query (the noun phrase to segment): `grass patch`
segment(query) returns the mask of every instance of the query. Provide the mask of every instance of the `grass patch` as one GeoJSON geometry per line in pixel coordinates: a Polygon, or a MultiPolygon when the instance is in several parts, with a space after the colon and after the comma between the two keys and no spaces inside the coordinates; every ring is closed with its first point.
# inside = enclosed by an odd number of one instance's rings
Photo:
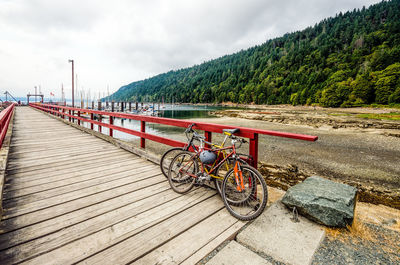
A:
{"type": "Polygon", "coordinates": [[[354,114],[346,113],[328,113],[328,115],[333,116],[351,116],[354,114]]]}
{"type": "Polygon", "coordinates": [[[372,103],[374,104],[367,105],[369,104],[363,105],[360,106],[365,107],[380,108],[391,108],[400,109],[400,104],[394,104],[394,103],[387,105],[372,103]]]}
{"type": "Polygon", "coordinates": [[[389,112],[391,113],[377,114],[358,114],[357,117],[367,119],[385,120],[400,120],[400,112],[389,112]]]}

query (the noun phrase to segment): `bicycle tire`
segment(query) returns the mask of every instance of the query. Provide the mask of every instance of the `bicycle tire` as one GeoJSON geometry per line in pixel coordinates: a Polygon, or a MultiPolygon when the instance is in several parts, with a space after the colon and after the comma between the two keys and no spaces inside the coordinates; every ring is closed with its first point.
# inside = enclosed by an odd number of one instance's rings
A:
{"type": "MultiPolygon", "coordinates": [[[[234,200],[235,199],[227,198],[228,203],[233,206],[240,206],[241,204],[246,202],[250,197],[252,195],[256,192],[256,186],[252,185],[254,186],[249,185],[249,190],[251,191],[247,193],[247,196],[245,196],[242,198],[234,200]]],[[[248,179],[250,183],[254,183],[256,182],[256,178],[255,178],[253,173],[246,178],[248,179]]],[[[222,193],[222,187],[221,188],[221,195],[222,193]]],[[[222,186],[222,185],[222,181],[220,185],[222,186]]]]}
{"type": "Polygon", "coordinates": [[[241,169],[244,176],[244,180],[249,179],[245,177],[251,174],[252,183],[244,185],[246,190],[238,192],[235,186],[230,179],[234,170],[232,169],[227,173],[222,184],[222,191],[221,196],[223,200],[225,206],[231,215],[238,219],[243,221],[247,221],[252,220],[258,217],[264,210],[267,203],[268,196],[267,185],[261,174],[254,168],[248,165],[241,165],[241,169]],[[239,195],[238,194],[244,198],[243,202],[237,203],[239,200],[234,198],[239,195]],[[258,188],[256,192],[254,192],[254,187],[258,188]],[[239,209],[243,209],[242,213],[239,212],[239,209]]]}
{"type": "Polygon", "coordinates": [[[180,193],[185,193],[189,191],[194,185],[196,179],[190,175],[196,175],[198,171],[198,166],[197,162],[193,158],[193,153],[186,151],[182,151],[175,156],[170,164],[168,172],[168,181],[171,187],[175,192],[180,193]]]}
{"type": "Polygon", "coordinates": [[[186,149],[181,147],[174,147],[176,148],[172,148],[166,151],[161,158],[160,163],[160,168],[163,175],[167,178],[168,178],[168,170],[173,158],[180,152],[182,151],[186,151],[186,149]],[[168,161],[169,158],[171,158],[171,161],[168,161]],[[177,152],[175,155],[174,152],[177,152]]]}

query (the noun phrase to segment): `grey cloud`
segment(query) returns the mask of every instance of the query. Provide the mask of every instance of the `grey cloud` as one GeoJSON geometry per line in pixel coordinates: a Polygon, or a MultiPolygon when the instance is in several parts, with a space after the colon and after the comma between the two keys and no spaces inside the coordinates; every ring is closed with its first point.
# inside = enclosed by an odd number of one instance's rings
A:
{"type": "Polygon", "coordinates": [[[191,66],[262,43],[269,39],[310,26],[329,16],[333,16],[338,12],[369,5],[380,0],[297,0],[217,0],[192,1],[188,0],[158,0],[136,1],[128,0],[108,1],[91,0],[87,1],[71,0],[67,1],[37,0],[1,0],[0,5],[0,61],[9,61],[8,67],[0,65],[0,71],[11,78],[0,80],[0,86],[14,87],[21,95],[25,94],[26,87],[32,87],[40,82],[50,88],[59,87],[61,83],[70,84],[70,66],[67,61],[71,58],[75,59],[80,84],[87,88],[104,91],[107,84],[115,90],[121,85],[167,71],[191,66]],[[21,67],[24,71],[24,79],[20,79],[21,67]]]}
{"type": "Polygon", "coordinates": [[[21,27],[28,30],[42,31],[51,30],[84,30],[90,28],[100,16],[99,9],[96,1],[63,1],[41,0],[28,0],[30,1],[18,0],[15,1],[7,0],[0,4],[1,20],[5,20],[9,23],[17,27],[21,27]]]}
{"type": "MultiPolygon", "coordinates": [[[[172,69],[176,69],[200,63],[207,60],[243,49],[247,48],[253,45],[260,44],[270,38],[276,37],[285,33],[303,29],[318,22],[325,17],[332,16],[337,12],[351,9],[355,7],[362,7],[361,1],[297,1],[293,0],[285,1],[268,1],[248,0],[246,1],[202,1],[195,4],[189,1],[175,1],[175,5],[171,4],[167,7],[160,5],[162,11],[154,22],[159,26],[155,32],[156,36],[149,37],[152,33],[147,31],[147,26],[132,33],[135,38],[131,39],[126,39],[119,50],[121,57],[131,59],[133,64],[140,65],[152,73],[158,73],[172,69]],[[158,36],[168,36],[166,40],[158,36]]],[[[157,7],[153,7],[157,14],[157,7]]]]}

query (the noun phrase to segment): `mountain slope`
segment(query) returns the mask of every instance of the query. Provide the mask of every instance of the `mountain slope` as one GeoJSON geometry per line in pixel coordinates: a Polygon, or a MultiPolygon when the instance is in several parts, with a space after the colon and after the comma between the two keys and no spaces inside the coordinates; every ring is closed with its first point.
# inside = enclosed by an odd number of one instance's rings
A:
{"type": "Polygon", "coordinates": [[[113,99],[122,100],[136,100],[161,101],[163,96],[167,101],[199,103],[228,102],[266,104],[279,104],[283,103],[300,104],[319,103],[324,106],[332,107],[376,103],[384,104],[393,103],[400,103],[400,0],[394,0],[374,5],[370,7],[339,14],[332,18],[325,19],[313,27],[270,40],[263,44],[195,66],[158,75],[148,79],[132,83],[122,87],[112,95],[113,99]]]}

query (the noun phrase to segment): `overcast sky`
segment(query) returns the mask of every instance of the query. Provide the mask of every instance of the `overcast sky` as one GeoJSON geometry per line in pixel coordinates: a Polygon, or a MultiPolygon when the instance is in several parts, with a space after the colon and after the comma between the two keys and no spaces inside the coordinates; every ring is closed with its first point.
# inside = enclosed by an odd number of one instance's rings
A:
{"type": "Polygon", "coordinates": [[[285,33],[303,29],[339,12],[370,5],[380,1],[374,0],[179,0],[85,0],[56,1],[52,0],[0,0],[0,94],[7,90],[16,96],[24,96],[29,92],[34,92],[34,86],[39,86],[47,98],[52,91],[58,98],[61,94],[61,84],[63,84],[68,98],[71,93],[71,65],[67,59],[75,59],[75,70],[78,76],[78,88],[95,95],[106,93],[108,85],[112,93],[123,85],[168,71],[198,64],[208,60],[262,43],[269,39],[280,36],[285,33]]]}

